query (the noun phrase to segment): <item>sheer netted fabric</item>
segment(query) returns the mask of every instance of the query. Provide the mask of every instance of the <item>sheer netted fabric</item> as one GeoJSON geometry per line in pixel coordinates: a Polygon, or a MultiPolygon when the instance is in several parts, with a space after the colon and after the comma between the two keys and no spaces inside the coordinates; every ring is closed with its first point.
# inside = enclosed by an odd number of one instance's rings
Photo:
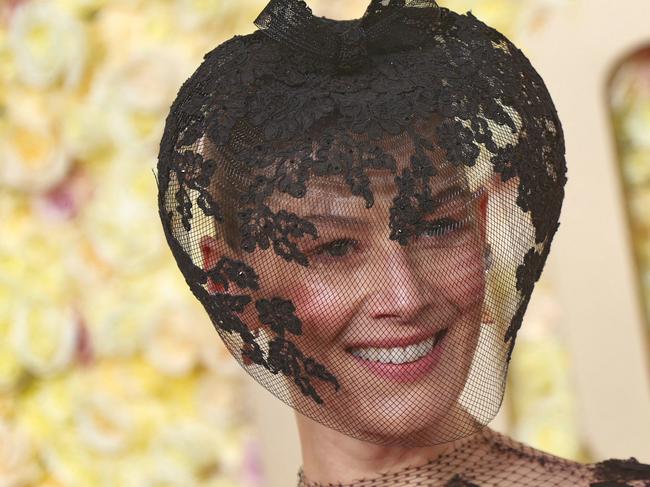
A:
{"type": "Polygon", "coordinates": [[[492,430],[486,427],[478,434],[449,453],[444,453],[435,459],[424,464],[410,466],[394,472],[383,472],[369,478],[359,479],[350,483],[323,484],[309,481],[301,468],[298,473],[298,487],[503,487],[541,486],[549,487],[650,487],[650,465],[641,464],[634,458],[623,460],[609,460],[592,464],[584,464],[568,460],[537,450],[492,430]]]}
{"type": "Polygon", "coordinates": [[[459,15],[428,0],[372,0],[361,19],[335,20],[314,16],[303,1],[272,0],[256,19],[257,32],[230,39],[205,55],[204,61],[180,89],[167,117],[158,160],[159,210],[166,238],[186,281],[235,358],[254,379],[295,410],[331,428],[363,440],[386,445],[421,446],[452,441],[478,431],[494,417],[500,407],[510,355],[532,291],[543,269],[559,220],[566,178],[562,127],[544,83],[525,56],[508,39],[469,14],[459,15]]]}

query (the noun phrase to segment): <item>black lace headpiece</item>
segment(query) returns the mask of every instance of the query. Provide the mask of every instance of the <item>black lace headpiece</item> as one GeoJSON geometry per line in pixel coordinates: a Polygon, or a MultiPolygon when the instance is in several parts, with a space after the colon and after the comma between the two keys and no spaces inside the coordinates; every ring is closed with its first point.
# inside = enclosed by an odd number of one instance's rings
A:
{"type": "Polygon", "coordinates": [[[271,0],[254,22],[260,29],[249,35],[233,37],[205,55],[203,63],[182,86],[166,120],[158,162],[159,209],[167,241],[194,295],[200,300],[230,351],[252,377],[300,413],[347,434],[375,443],[418,446],[446,442],[472,433],[494,417],[501,403],[509,358],[534,286],[541,273],[559,222],[566,173],[562,127],[543,81],[520,50],[498,32],[468,14],[459,15],[428,0],[372,0],[361,19],[337,20],[314,16],[302,0],[271,0]]]}

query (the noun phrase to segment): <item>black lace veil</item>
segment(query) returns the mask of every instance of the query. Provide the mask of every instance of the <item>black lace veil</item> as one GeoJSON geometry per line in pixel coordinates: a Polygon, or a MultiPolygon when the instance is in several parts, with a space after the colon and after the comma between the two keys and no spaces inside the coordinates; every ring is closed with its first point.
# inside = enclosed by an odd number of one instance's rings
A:
{"type": "Polygon", "coordinates": [[[302,0],[271,0],[254,22],[260,29],[249,35],[233,37],[206,54],[201,65],[181,87],[167,117],[158,160],[159,211],[167,241],[185,279],[234,357],[254,379],[298,412],[348,435],[380,444],[420,446],[452,441],[478,431],[494,417],[501,404],[509,358],[534,286],[540,276],[558,225],[566,178],[563,131],[545,84],[523,53],[505,37],[470,14],[459,15],[428,0],[372,0],[360,20],[336,20],[315,16],[302,0]]]}

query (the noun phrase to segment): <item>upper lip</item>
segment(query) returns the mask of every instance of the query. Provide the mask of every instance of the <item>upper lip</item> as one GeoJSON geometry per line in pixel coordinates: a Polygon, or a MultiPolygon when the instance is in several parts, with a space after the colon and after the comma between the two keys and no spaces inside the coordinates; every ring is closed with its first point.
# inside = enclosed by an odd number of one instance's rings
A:
{"type": "Polygon", "coordinates": [[[431,331],[423,332],[419,334],[406,337],[393,337],[380,340],[371,340],[361,341],[347,347],[346,350],[349,350],[359,348],[384,348],[405,347],[419,343],[433,337],[438,333],[448,328],[446,327],[431,331]]]}

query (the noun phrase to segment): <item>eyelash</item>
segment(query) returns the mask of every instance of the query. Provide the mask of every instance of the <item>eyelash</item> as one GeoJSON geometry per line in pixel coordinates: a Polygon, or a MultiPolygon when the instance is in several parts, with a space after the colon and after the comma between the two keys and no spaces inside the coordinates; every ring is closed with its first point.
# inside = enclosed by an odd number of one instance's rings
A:
{"type": "MultiPolygon", "coordinates": [[[[345,257],[347,254],[348,245],[352,244],[357,247],[359,243],[357,240],[348,238],[340,238],[328,242],[319,246],[307,253],[310,256],[316,256],[322,259],[337,259],[341,257],[345,257]],[[346,252],[342,254],[333,254],[328,250],[338,244],[345,244],[346,252]]],[[[426,238],[437,237],[445,235],[450,232],[457,230],[462,227],[464,222],[460,220],[445,217],[433,221],[434,227],[432,232],[425,230],[422,235],[416,235],[414,238],[416,242],[422,240],[422,236],[426,236],[426,238]]]]}

